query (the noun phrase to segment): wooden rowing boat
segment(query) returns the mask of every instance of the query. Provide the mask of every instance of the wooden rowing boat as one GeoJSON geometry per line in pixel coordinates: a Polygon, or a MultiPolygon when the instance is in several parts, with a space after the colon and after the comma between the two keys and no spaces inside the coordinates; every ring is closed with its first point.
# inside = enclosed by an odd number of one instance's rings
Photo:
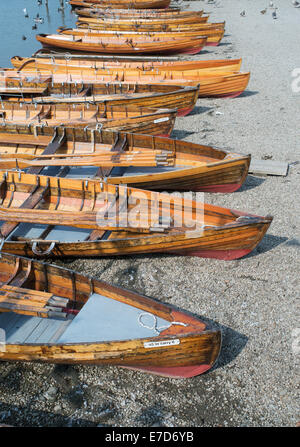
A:
{"type": "Polygon", "coordinates": [[[69,67],[68,71],[71,71],[74,66],[74,71],[82,69],[88,70],[92,73],[102,69],[116,68],[117,69],[138,69],[144,71],[148,71],[165,72],[170,73],[174,71],[189,72],[196,70],[200,73],[200,69],[204,73],[210,73],[220,71],[228,73],[240,71],[242,59],[200,60],[166,61],[149,61],[137,60],[139,61],[116,59],[110,60],[102,59],[101,56],[94,58],[90,58],[86,55],[67,54],[69,55],[52,55],[48,57],[33,57],[29,58],[25,57],[15,56],[11,58],[11,62],[14,67],[20,71],[25,69],[30,70],[48,69],[50,71],[58,72],[61,68],[66,71],[65,67],[69,67]]]}
{"type": "Polygon", "coordinates": [[[78,16],[89,17],[103,18],[132,19],[146,19],[151,20],[175,18],[178,19],[184,19],[192,17],[195,19],[196,17],[200,17],[203,15],[203,11],[188,11],[168,9],[154,10],[147,10],[143,9],[139,10],[135,9],[120,9],[89,7],[83,8],[76,8],[75,12],[78,16]]]}
{"type": "Polygon", "coordinates": [[[113,365],[169,377],[187,378],[200,374],[210,369],[217,359],[221,346],[221,331],[213,329],[196,317],[155,300],[70,270],[25,258],[2,253],[0,260],[0,329],[6,336],[0,340],[0,361],[30,361],[71,364],[113,365]]]}
{"type": "MultiPolygon", "coordinates": [[[[232,72],[237,72],[241,70],[242,59],[199,60],[155,60],[151,61],[143,60],[126,60],[115,58],[108,60],[101,57],[103,56],[81,55],[77,54],[57,55],[36,55],[30,58],[15,56],[11,58],[12,65],[20,71],[27,66],[31,69],[47,68],[49,64],[54,65],[56,71],[56,65],[73,66],[79,68],[89,68],[92,70],[111,68],[126,68],[139,69],[144,71],[156,69],[161,72],[181,71],[192,70],[208,70],[211,72],[219,71],[232,72]]],[[[62,31],[67,32],[68,30],[62,31]]]]}
{"type": "Polygon", "coordinates": [[[103,13],[113,14],[117,14],[119,13],[131,15],[138,14],[142,14],[146,16],[150,15],[154,15],[159,16],[162,14],[169,14],[171,15],[184,13],[189,12],[181,9],[180,7],[173,7],[150,9],[146,9],[130,8],[126,7],[120,8],[111,7],[109,8],[105,5],[101,5],[101,3],[96,4],[94,3],[86,2],[79,0],[73,0],[71,6],[74,8],[84,8],[93,9],[103,13]]]}
{"type": "MultiPolygon", "coordinates": [[[[180,56],[172,56],[164,55],[166,56],[146,55],[108,55],[110,54],[102,55],[96,55],[84,53],[72,52],[67,52],[59,51],[48,49],[40,48],[32,54],[32,58],[33,57],[41,58],[54,56],[65,57],[72,55],[72,57],[81,57],[83,56],[88,59],[92,59],[114,61],[120,60],[127,61],[161,61],[165,62],[170,61],[177,61],[182,60],[180,56]]],[[[58,32],[62,29],[66,29],[63,27],[59,27],[58,32]]],[[[81,29],[84,30],[84,28],[81,29]]]]}
{"type": "Polygon", "coordinates": [[[101,256],[130,255],[155,252],[204,257],[209,257],[226,260],[239,258],[251,252],[261,240],[271,223],[272,217],[262,217],[195,201],[175,196],[92,180],[69,179],[58,177],[38,176],[34,174],[8,171],[0,174],[1,207],[0,212],[2,247],[3,252],[33,257],[50,255],[56,257],[101,256]]]}
{"type": "Polygon", "coordinates": [[[120,38],[139,40],[145,41],[151,39],[158,40],[173,39],[186,39],[196,37],[206,38],[205,46],[215,46],[219,44],[224,36],[225,28],[225,22],[221,22],[219,23],[206,23],[199,25],[196,30],[190,30],[162,31],[164,30],[156,31],[144,31],[133,28],[130,30],[121,30],[117,31],[115,30],[80,28],[71,29],[69,28],[57,28],[57,33],[70,36],[74,36],[73,39],[77,37],[104,39],[120,38]]]}
{"type": "Polygon", "coordinates": [[[40,82],[38,78],[18,79],[8,78],[2,84],[0,81],[0,96],[3,98],[17,101],[19,100],[23,101],[30,100],[35,103],[87,103],[91,104],[102,103],[108,108],[112,106],[120,106],[139,107],[155,109],[177,109],[177,116],[185,116],[192,111],[197,101],[199,92],[199,86],[181,86],[164,84],[160,85],[156,84],[132,84],[128,83],[90,84],[66,83],[55,83],[51,82],[51,78],[44,82],[40,82]]]}
{"type": "Polygon", "coordinates": [[[147,23],[138,23],[136,20],[136,23],[116,23],[112,21],[109,24],[106,20],[94,19],[94,20],[82,17],[79,17],[76,23],[77,28],[100,30],[115,31],[125,31],[130,32],[134,31],[145,32],[190,32],[192,31],[197,32],[197,31],[201,32],[203,24],[207,23],[209,17],[205,16],[199,17],[197,23],[181,24],[175,24],[169,23],[168,19],[166,19],[164,24],[154,23],[155,22],[147,23]]]}
{"type": "Polygon", "coordinates": [[[250,155],[243,155],[198,144],[183,141],[136,134],[118,134],[108,131],[85,130],[77,128],[50,128],[43,126],[19,126],[0,126],[0,169],[5,170],[14,168],[19,169],[26,169],[35,168],[35,173],[46,174],[50,170],[52,175],[56,175],[62,166],[69,168],[64,170],[64,176],[68,178],[104,178],[107,184],[125,184],[135,187],[161,191],[171,190],[180,191],[232,192],[238,189],[246,179],[250,162],[250,155]],[[149,163],[152,156],[153,164],[149,163]],[[103,168],[104,163],[108,168],[103,168]]]}
{"type": "Polygon", "coordinates": [[[194,35],[199,36],[199,34],[205,34],[205,32],[209,33],[210,31],[219,30],[225,30],[225,22],[207,23],[206,22],[198,24],[196,29],[187,30],[162,31],[164,30],[156,31],[145,31],[137,29],[134,26],[132,29],[124,30],[111,30],[87,28],[82,27],[76,28],[59,27],[56,31],[63,34],[84,35],[84,33],[106,35],[126,35],[130,36],[140,34],[140,35],[153,36],[155,35],[160,36],[176,36],[185,35],[190,36],[194,35]]]}
{"type": "Polygon", "coordinates": [[[104,5],[86,2],[79,0],[75,0],[72,5],[73,9],[76,8],[84,8],[93,9],[105,13],[119,13],[119,12],[130,15],[137,14],[144,14],[146,17],[149,13],[151,15],[155,15],[159,16],[161,13],[166,14],[170,14],[172,15],[181,12],[187,12],[180,7],[175,7],[173,6],[165,8],[146,9],[130,8],[126,7],[119,8],[113,7],[109,8],[104,5]]]}
{"type": "Polygon", "coordinates": [[[120,12],[116,12],[112,9],[108,9],[104,11],[93,8],[79,8],[74,11],[79,17],[96,18],[121,21],[124,20],[132,20],[137,21],[142,23],[150,21],[156,23],[163,23],[166,19],[172,23],[196,23],[198,18],[199,18],[203,15],[203,11],[176,11],[175,13],[165,12],[156,13],[144,12],[137,12],[137,10],[129,10],[125,13],[120,12]]]}
{"type": "Polygon", "coordinates": [[[103,39],[107,38],[111,39],[114,36],[120,37],[124,36],[128,39],[135,39],[139,38],[144,40],[148,38],[159,39],[163,40],[168,39],[174,40],[183,39],[201,38],[206,38],[205,46],[218,46],[222,39],[225,31],[223,22],[219,23],[213,24],[205,24],[200,26],[195,29],[191,28],[190,30],[186,29],[181,29],[166,31],[162,29],[155,31],[140,30],[139,28],[131,27],[127,29],[113,30],[115,29],[96,29],[92,30],[87,28],[78,28],[75,32],[61,33],[62,34],[73,35],[74,39],[79,37],[103,39]]]}
{"type": "Polygon", "coordinates": [[[0,106],[0,123],[5,124],[41,124],[52,127],[63,125],[67,125],[77,127],[94,127],[119,131],[145,133],[151,135],[156,135],[169,136],[173,129],[177,113],[177,110],[167,109],[148,109],[140,107],[115,106],[113,105],[108,108],[105,104],[101,103],[95,104],[36,104],[25,102],[1,101],[0,106]]]}
{"type": "Polygon", "coordinates": [[[0,73],[0,83],[2,73],[2,82],[9,78],[18,78],[22,79],[29,76],[36,77],[43,74],[52,74],[52,80],[57,83],[68,82],[86,83],[93,84],[98,83],[103,84],[113,82],[122,82],[144,84],[156,84],[160,85],[164,83],[178,85],[200,85],[199,97],[235,97],[243,93],[249,82],[250,76],[250,72],[231,72],[202,70],[189,70],[159,71],[159,69],[150,70],[132,69],[113,67],[109,67],[105,69],[98,68],[95,70],[88,68],[72,66],[72,63],[62,64],[49,64],[38,61],[37,62],[25,64],[17,71],[13,69],[3,69],[0,73]]]}
{"type": "MultiPolygon", "coordinates": [[[[94,4],[95,6],[99,5],[106,8],[115,8],[126,9],[124,8],[133,9],[161,9],[168,8],[170,4],[171,0],[131,0],[129,3],[128,0],[90,0],[86,3],[94,4]]],[[[70,0],[69,3],[72,7],[75,6],[80,6],[81,0],[70,0]]]]}
{"type": "Polygon", "coordinates": [[[118,37],[101,37],[85,35],[86,36],[77,36],[58,34],[40,34],[35,37],[44,47],[68,49],[78,51],[96,53],[129,54],[146,54],[150,53],[163,54],[195,54],[199,53],[206,44],[208,38],[200,36],[198,37],[159,38],[143,37],[141,41],[138,36],[133,39],[118,37]]]}
{"type": "Polygon", "coordinates": [[[85,29],[83,28],[63,30],[59,28],[57,31],[61,34],[75,37],[72,38],[81,37],[92,39],[96,38],[99,39],[133,39],[134,41],[161,40],[169,39],[173,40],[193,38],[197,38],[201,37],[206,39],[206,41],[202,43],[206,46],[215,46],[219,44],[224,34],[224,23],[208,24],[201,25],[197,31],[171,32],[158,32],[126,31],[118,31],[96,30],[85,29]]]}

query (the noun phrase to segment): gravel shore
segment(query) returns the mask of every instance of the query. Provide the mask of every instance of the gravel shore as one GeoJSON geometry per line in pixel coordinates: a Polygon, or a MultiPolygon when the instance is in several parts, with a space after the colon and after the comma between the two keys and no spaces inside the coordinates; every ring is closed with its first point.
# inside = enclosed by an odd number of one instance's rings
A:
{"type": "Polygon", "coordinates": [[[294,8],[291,1],[277,0],[277,19],[272,19],[272,9],[261,15],[267,3],[260,0],[221,0],[212,5],[204,1],[191,1],[190,9],[204,9],[211,12],[210,21],[226,21],[226,34],[220,47],[209,47],[200,57],[204,59],[243,58],[242,69],[252,73],[247,91],[236,99],[201,99],[192,115],[177,120],[174,137],[251,154],[256,158],[269,158],[290,163],[288,177],[249,176],[244,186],[234,194],[204,194],[206,202],[263,215],[271,214],[275,218],[262,242],[252,254],[242,259],[228,262],[202,258],[155,255],[91,260],[79,259],[62,265],[161,300],[192,312],[204,319],[215,322],[223,330],[223,347],[219,360],[211,372],[191,379],[179,380],[158,377],[114,367],[75,367],[29,364],[0,364],[0,423],[18,426],[166,426],[295,426],[300,419],[297,391],[300,343],[296,335],[299,327],[299,214],[300,176],[299,109],[300,94],[292,91],[292,71],[300,66],[299,53],[299,27],[300,9],[294,8]],[[239,15],[245,9],[245,17],[239,15]]]}

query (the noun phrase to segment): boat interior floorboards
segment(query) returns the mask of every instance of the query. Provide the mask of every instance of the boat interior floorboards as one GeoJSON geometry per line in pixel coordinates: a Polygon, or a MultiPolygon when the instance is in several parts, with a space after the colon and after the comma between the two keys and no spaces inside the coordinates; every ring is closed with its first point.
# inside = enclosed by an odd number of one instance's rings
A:
{"type": "Polygon", "coordinates": [[[0,314],[0,327],[5,330],[6,338],[6,343],[12,344],[17,343],[47,343],[56,342],[57,340],[66,329],[74,317],[70,315],[65,319],[57,318],[47,318],[37,317],[19,314],[12,312],[5,312],[0,314]]]}

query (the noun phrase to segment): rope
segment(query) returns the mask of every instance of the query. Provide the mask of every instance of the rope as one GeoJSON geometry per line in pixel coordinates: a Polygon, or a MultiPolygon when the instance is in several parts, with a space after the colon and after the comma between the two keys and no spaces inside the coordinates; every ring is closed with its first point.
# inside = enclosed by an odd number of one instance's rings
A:
{"type": "Polygon", "coordinates": [[[138,318],[138,322],[141,326],[150,330],[154,330],[157,334],[160,334],[161,331],[168,328],[173,325],[174,325],[188,326],[188,324],[180,322],[174,321],[170,323],[171,324],[165,326],[157,327],[157,317],[154,315],[148,312],[144,312],[144,313],[139,314],[138,318]],[[148,326],[148,325],[142,322],[142,318],[147,315],[147,316],[151,316],[153,319],[153,324],[152,326],[148,326]]]}

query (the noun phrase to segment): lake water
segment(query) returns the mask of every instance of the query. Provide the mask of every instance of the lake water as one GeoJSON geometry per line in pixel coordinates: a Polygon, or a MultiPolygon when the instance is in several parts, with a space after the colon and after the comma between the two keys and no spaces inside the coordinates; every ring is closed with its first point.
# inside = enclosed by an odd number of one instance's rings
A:
{"type": "Polygon", "coordinates": [[[77,16],[73,13],[69,4],[64,0],[42,0],[40,7],[37,0],[0,0],[0,67],[11,67],[10,58],[14,56],[30,56],[36,51],[41,48],[41,44],[35,38],[36,34],[43,33],[55,33],[59,26],[75,27],[76,20],[77,16]],[[34,18],[38,15],[45,20],[43,24],[36,24],[38,28],[34,30],[31,28],[35,25],[34,18]],[[26,19],[23,11],[26,7],[29,17],[26,19]],[[24,35],[27,40],[22,40],[24,35]]]}

